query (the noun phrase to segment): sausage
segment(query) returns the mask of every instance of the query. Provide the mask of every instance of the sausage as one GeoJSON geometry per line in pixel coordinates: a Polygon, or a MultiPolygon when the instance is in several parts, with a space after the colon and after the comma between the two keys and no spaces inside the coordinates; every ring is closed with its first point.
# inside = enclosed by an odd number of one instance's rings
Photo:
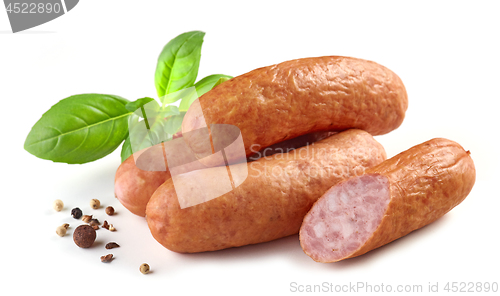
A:
{"type": "Polygon", "coordinates": [[[125,160],[119,167],[115,175],[115,196],[121,203],[126,208],[134,214],[144,217],[147,204],[152,195],[158,187],[171,177],[165,153],[175,154],[176,159],[186,163],[190,163],[189,169],[200,169],[205,168],[188,149],[183,149],[186,144],[182,141],[171,141],[164,144],[160,144],[147,148],[135,153],[125,160]],[[168,149],[164,149],[165,145],[170,145],[168,149]]]}
{"type": "MultiPolygon", "coordinates": [[[[386,158],[385,149],[368,133],[361,130],[349,130],[334,135],[311,145],[294,150],[288,153],[277,154],[248,163],[237,164],[233,166],[248,166],[248,177],[242,184],[224,195],[181,210],[172,179],[168,180],[157,189],[147,205],[146,214],[147,222],[153,236],[157,241],[170,250],[185,253],[211,251],[269,241],[298,233],[303,218],[314,202],[331,186],[348,177],[362,174],[366,168],[379,164],[386,158]]],[[[208,168],[207,176],[217,175],[210,173],[226,167],[208,168]]],[[[189,172],[184,177],[189,180],[189,172]]]]}
{"type": "MultiPolygon", "coordinates": [[[[268,67],[258,69],[232,79],[208,92],[199,99],[198,105],[202,104],[206,122],[200,121],[201,108],[190,108],[183,122],[184,138],[200,159],[213,151],[202,151],[206,146],[197,144],[206,142],[204,138],[200,139],[198,133],[188,133],[202,127],[206,124],[222,123],[236,125],[242,132],[247,157],[256,152],[253,147],[264,149],[282,141],[292,141],[308,133],[324,134],[328,131],[338,131],[354,127],[364,129],[375,135],[386,133],[398,127],[401,123],[408,105],[406,91],[398,76],[386,68],[373,62],[345,57],[321,57],[295,60],[268,67]]],[[[159,185],[170,178],[168,170],[159,172],[143,171],[136,167],[132,158],[128,158],[118,169],[115,178],[115,195],[125,207],[135,214],[144,216],[147,202],[159,185]]],[[[207,166],[222,165],[207,162],[207,166]]],[[[277,145],[271,151],[286,145],[277,145]]]]}
{"type": "Polygon", "coordinates": [[[117,169],[115,176],[114,191],[115,189],[115,196],[125,208],[126,208],[133,214],[144,217],[147,203],[156,189],[167,180],[171,178],[169,170],[163,171],[148,171],[138,168],[135,163],[134,156],[130,155],[117,169]]]}
{"type": "Polygon", "coordinates": [[[307,134],[291,139],[286,140],[261,149],[258,145],[251,145],[252,154],[246,159],[249,161],[253,161],[258,159],[262,157],[266,157],[278,153],[285,153],[298,148],[309,145],[316,142],[324,139],[336,133],[337,132],[325,131],[321,131],[307,134]]]}
{"type": "Polygon", "coordinates": [[[349,57],[328,56],[293,60],[254,70],[226,81],[200,97],[187,111],[182,124],[182,132],[186,141],[200,159],[211,153],[210,148],[199,144],[206,141],[200,134],[191,132],[205,128],[209,130],[212,124],[229,124],[237,126],[240,130],[245,144],[245,152],[248,157],[252,152],[251,146],[255,145],[264,148],[276,143],[312,132],[323,131],[340,131],[352,128],[365,130],[373,135],[385,134],[399,127],[403,120],[408,106],[407,94],[401,79],[390,70],[374,62],[349,57]]]}
{"type": "MultiPolygon", "coordinates": [[[[115,175],[115,196],[121,203],[126,208],[135,215],[145,217],[146,206],[149,200],[158,187],[171,177],[168,167],[163,171],[148,171],[138,168],[135,163],[134,157],[130,156],[118,168],[115,175]]],[[[313,143],[333,134],[332,132],[316,132],[275,144],[259,151],[256,147],[255,154],[249,157],[249,162],[258,158],[298,148],[313,143]]],[[[153,154],[145,154],[150,160],[153,161],[153,154]]],[[[183,137],[178,133],[174,135],[173,139],[183,137]]],[[[141,155],[146,151],[142,150],[135,155],[141,155]]],[[[182,152],[182,149],[176,149],[177,152],[182,152]]]]}
{"type": "Polygon", "coordinates": [[[305,217],[299,233],[301,246],[306,254],[317,262],[334,262],[358,256],[386,244],[435,221],[463,201],[473,187],[475,180],[475,169],[473,161],[469,154],[457,143],[446,139],[436,138],[413,147],[366,171],[364,175],[348,179],[331,188],[317,201],[305,217]]]}

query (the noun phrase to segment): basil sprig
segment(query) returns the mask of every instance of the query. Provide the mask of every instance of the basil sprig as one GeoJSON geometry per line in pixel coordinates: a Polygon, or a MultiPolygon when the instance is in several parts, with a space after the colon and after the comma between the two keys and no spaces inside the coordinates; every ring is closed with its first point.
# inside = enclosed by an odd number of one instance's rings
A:
{"type": "Polygon", "coordinates": [[[198,31],[192,31],[180,35],[170,41],[163,49],[159,57],[155,74],[155,83],[159,99],[161,99],[167,94],[175,92],[179,90],[193,86],[197,76],[198,72],[201,55],[201,49],[205,33],[198,31]]]}
{"type": "Polygon", "coordinates": [[[121,161],[124,162],[129,156],[133,154],[132,148],[131,145],[130,139],[128,136],[127,138],[124,142],[122,146],[121,155],[121,161]]]}
{"type": "Polygon", "coordinates": [[[226,79],[224,80],[226,81],[234,77],[226,75],[220,74],[213,74],[215,75],[210,75],[200,80],[194,85],[196,89],[198,96],[201,96],[212,89],[214,87],[215,87],[217,82],[222,79],[226,79]]]}
{"type": "Polygon", "coordinates": [[[157,135],[163,139],[171,139],[173,133],[179,131],[184,114],[195,99],[212,89],[215,85],[232,77],[227,75],[217,74],[208,76],[195,83],[197,77],[201,55],[201,49],[205,33],[200,31],[192,31],[180,35],[171,40],[163,49],[158,59],[155,75],[155,84],[163,109],[168,120],[163,122],[157,118],[150,118],[145,114],[152,114],[150,108],[156,108],[152,98],[142,98],[132,102],[116,95],[98,94],[83,94],[71,96],[60,101],[51,107],[33,126],[24,143],[24,149],[39,158],[71,164],[81,164],[97,160],[111,153],[123,142],[121,153],[122,162],[132,154],[134,149],[129,137],[129,128],[138,128],[133,126],[129,127],[130,123],[138,120],[131,120],[134,116],[143,118],[143,123],[151,123],[153,128],[157,126],[162,126],[167,135],[157,135]],[[181,100],[179,106],[163,106],[181,100]],[[190,93],[190,95],[181,97],[175,93],[190,93]],[[188,91],[195,90],[194,95],[188,91]],[[187,92],[178,92],[185,89],[187,92]]]}
{"type": "Polygon", "coordinates": [[[132,113],[124,107],[129,101],[117,96],[98,94],[83,94],[69,97],[60,101],[50,108],[33,127],[27,137],[24,146],[25,150],[38,157],[44,159],[72,164],[80,164],[93,161],[103,157],[114,151],[127,136],[128,132],[127,118],[132,113]]]}

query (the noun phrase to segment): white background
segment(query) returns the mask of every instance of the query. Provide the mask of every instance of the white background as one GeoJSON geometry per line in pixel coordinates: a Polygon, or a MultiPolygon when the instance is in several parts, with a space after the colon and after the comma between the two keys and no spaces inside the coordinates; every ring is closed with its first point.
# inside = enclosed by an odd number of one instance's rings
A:
{"type": "Polygon", "coordinates": [[[83,0],[69,13],[51,22],[18,34],[11,34],[6,12],[0,8],[0,86],[2,139],[1,218],[3,224],[0,247],[2,275],[0,287],[1,295],[47,293],[54,295],[291,295],[290,282],[308,285],[324,283],[345,284],[366,281],[373,285],[422,285],[427,292],[429,282],[442,288],[447,281],[500,281],[499,229],[498,154],[500,59],[498,2],[420,1],[411,2],[263,1],[147,1],[83,0]],[[372,60],[388,67],[402,78],[409,96],[409,108],[402,126],[394,132],[377,138],[385,147],[389,157],[431,138],[443,137],[455,140],[472,153],[478,173],[475,187],[465,201],[437,222],[364,256],[333,264],[317,264],[302,252],[297,235],[257,245],[201,254],[177,254],[165,249],[152,238],[144,219],[131,214],[115,200],[113,190],[114,174],[120,162],[119,149],[103,159],[84,165],[69,165],[38,159],[23,149],[23,143],[32,126],[50,106],[70,95],[90,92],[116,94],[132,100],[147,96],[155,97],[154,76],[157,57],[165,43],[179,34],[191,30],[206,31],[199,78],[216,73],[238,75],[259,67],[297,58],[327,55],[343,55],[372,60]],[[96,245],[90,249],[79,249],[71,240],[72,231],[78,224],[68,213],[75,206],[104,220],[103,209],[92,211],[89,205],[90,198],[99,198],[104,205],[113,205],[119,214],[108,219],[119,230],[114,233],[99,229],[96,245]],[[122,247],[112,250],[116,258],[111,264],[101,263],[99,257],[108,253],[103,246],[110,241],[117,241],[122,247]],[[55,235],[55,227],[66,222],[71,224],[69,234],[62,238],[55,235]],[[52,201],[58,198],[66,203],[65,209],[58,213],[52,210],[52,201]],[[149,263],[154,273],[144,276],[137,270],[142,262],[149,263]]]}

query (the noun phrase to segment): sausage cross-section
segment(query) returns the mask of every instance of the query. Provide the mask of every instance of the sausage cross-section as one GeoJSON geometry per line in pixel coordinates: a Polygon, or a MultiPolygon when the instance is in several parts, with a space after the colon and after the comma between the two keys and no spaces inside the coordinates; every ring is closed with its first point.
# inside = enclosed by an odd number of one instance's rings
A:
{"type": "Polygon", "coordinates": [[[475,167],[470,155],[457,143],[446,139],[436,138],[411,148],[366,171],[364,175],[351,178],[340,183],[328,190],[314,205],[305,217],[300,230],[300,242],[305,253],[317,262],[333,262],[358,256],[388,243],[433,222],[462,202],[472,189],[475,181],[475,167]]]}

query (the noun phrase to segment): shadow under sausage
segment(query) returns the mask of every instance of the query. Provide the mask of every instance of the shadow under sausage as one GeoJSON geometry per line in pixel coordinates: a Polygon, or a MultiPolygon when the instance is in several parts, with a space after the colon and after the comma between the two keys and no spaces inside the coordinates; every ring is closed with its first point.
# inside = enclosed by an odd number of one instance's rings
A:
{"type": "MultiPolygon", "coordinates": [[[[443,226],[451,221],[446,215],[433,223],[411,233],[388,244],[360,256],[333,263],[321,263],[315,262],[304,253],[300,245],[298,235],[293,235],[273,241],[250,245],[215,251],[198,253],[182,254],[178,254],[183,260],[201,262],[208,262],[212,261],[229,263],[236,261],[247,261],[270,257],[281,257],[295,262],[300,265],[305,264],[311,264],[336,269],[347,269],[356,268],[363,265],[371,264],[388,256],[397,249],[405,248],[405,246],[410,245],[415,241],[421,240],[425,240],[430,233],[441,230],[443,226]]],[[[415,254],[407,254],[410,256],[415,254]]]]}
{"type": "MultiPolygon", "coordinates": [[[[333,263],[326,264],[333,269],[337,270],[357,268],[362,265],[373,264],[377,261],[382,261],[397,250],[401,250],[410,245],[415,243],[416,241],[425,240],[429,237],[432,232],[441,231],[443,227],[451,221],[449,215],[445,215],[436,221],[389,243],[378,248],[370,251],[362,255],[352,258],[333,263]]],[[[408,257],[414,257],[415,253],[408,253],[408,257]]]]}
{"type": "MultiPolygon", "coordinates": [[[[292,263],[298,266],[302,269],[319,269],[334,272],[365,268],[371,265],[379,265],[384,264],[384,260],[394,255],[394,253],[420,240],[426,240],[432,232],[443,231],[443,227],[453,221],[449,217],[445,216],[432,223],[388,244],[357,257],[333,263],[317,263],[304,253],[300,245],[298,234],[279,239],[273,241],[209,252],[183,254],[181,253],[175,253],[175,257],[181,261],[185,262],[187,266],[210,264],[225,265],[231,265],[237,263],[242,263],[271,258],[282,259],[292,263]]],[[[416,256],[410,250],[407,255],[410,258],[416,256]]],[[[179,265],[175,268],[178,272],[179,265]]],[[[402,260],[403,265],[406,261],[402,260]]]]}
{"type": "Polygon", "coordinates": [[[178,256],[182,256],[182,260],[201,262],[205,261],[206,262],[215,261],[219,263],[224,262],[229,263],[237,261],[252,261],[270,257],[277,257],[288,258],[293,257],[298,253],[303,253],[299,243],[298,234],[297,234],[267,242],[232,248],[222,250],[198,253],[182,254],[178,256]]]}

